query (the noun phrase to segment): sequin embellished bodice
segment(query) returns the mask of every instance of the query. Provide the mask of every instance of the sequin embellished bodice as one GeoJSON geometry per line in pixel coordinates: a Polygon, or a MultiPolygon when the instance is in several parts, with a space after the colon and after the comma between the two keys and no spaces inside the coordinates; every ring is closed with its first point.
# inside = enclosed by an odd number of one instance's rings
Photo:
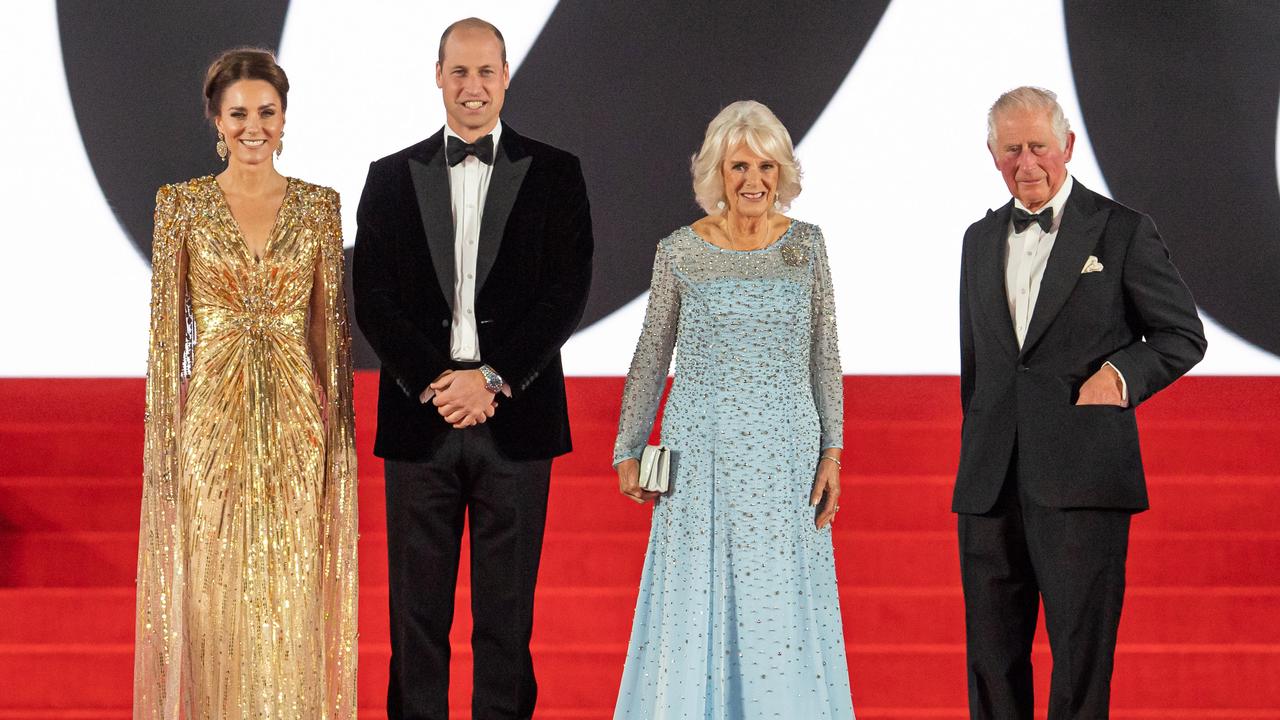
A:
{"type": "Polygon", "coordinates": [[[731,251],[712,245],[685,226],[659,242],[645,324],[629,371],[613,461],[639,456],[651,428],[673,353],[677,347],[673,400],[721,394],[716,387],[732,393],[748,391],[786,397],[811,417],[816,411],[824,447],[840,446],[843,420],[841,376],[830,275],[819,227],[795,221],[786,233],[768,247],[752,251],[731,251]]]}
{"type": "Polygon", "coordinates": [[[315,234],[320,228],[315,199],[306,197],[324,189],[291,179],[261,260],[253,257],[214,178],[202,178],[193,182],[198,207],[202,208],[188,238],[188,286],[198,343],[196,354],[199,362],[202,347],[216,340],[290,342],[304,341],[316,256],[320,248],[315,234]]]}

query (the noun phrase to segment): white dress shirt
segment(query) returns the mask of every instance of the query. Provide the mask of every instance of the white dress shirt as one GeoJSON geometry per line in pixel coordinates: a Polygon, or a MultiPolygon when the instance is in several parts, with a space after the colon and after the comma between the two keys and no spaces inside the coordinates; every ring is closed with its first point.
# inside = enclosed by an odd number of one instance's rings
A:
{"type": "MultiPolygon", "coordinates": [[[[1073,179],[1069,174],[1062,186],[1045,207],[1053,207],[1052,225],[1048,232],[1044,232],[1038,223],[1032,222],[1020,233],[1016,231],[1011,220],[1008,232],[1005,275],[1006,296],[1019,348],[1023,345],[1036,303],[1046,267],[1062,222],[1062,212],[1074,184],[1073,179]]],[[[1127,403],[1127,384],[1118,369],[1109,362],[1104,364],[1111,367],[1121,379],[1122,397],[1127,403]]],[[[1016,197],[1014,201],[1014,208],[1030,212],[1016,197]]]]}
{"type": "MultiPolygon", "coordinates": [[[[493,167],[472,155],[448,169],[452,214],[455,228],[453,307],[450,341],[451,358],[458,361],[480,361],[480,353],[475,312],[475,279],[481,222],[493,167]]],[[[495,158],[503,125],[500,121],[492,131],[495,158]]],[[[446,125],[444,129],[445,143],[451,137],[460,137],[446,125]]]]}
{"type": "MultiPolygon", "coordinates": [[[[1005,273],[1006,294],[1019,348],[1022,347],[1039,292],[1042,280],[1062,219],[1062,210],[1074,184],[1073,178],[1069,174],[1062,186],[1046,206],[1053,209],[1052,226],[1048,232],[1043,231],[1038,223],[1031,221],[1022,233],[1016,231],[1010,221],[1005,273]]],[[[1029,212],[1019,199],[1014,199],[1014,207],[1029,212]]]]}

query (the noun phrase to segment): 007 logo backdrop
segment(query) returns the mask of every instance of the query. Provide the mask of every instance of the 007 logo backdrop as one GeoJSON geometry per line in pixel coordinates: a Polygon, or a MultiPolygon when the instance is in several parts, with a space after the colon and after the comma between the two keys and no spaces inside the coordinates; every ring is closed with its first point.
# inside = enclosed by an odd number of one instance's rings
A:
{"type": "MultiPolygon", "coordinates": [[[[750,96],[773,107],[799,144],[852,69],[890,0],[815,3],[780,12],[777,3],[754,0],[733,3],[732,9],[677,3],[611,3],[559,1],[513,79],[523,96],[556,101],[511,103],[503,116],[527,134],[570,149],[581,156],[590,187],[597,238],[595,279],[583,326],[609,315],[646,290],[654,246],[622,239],[660,236],[688,220],[692,209],[687,183],[688,152],[699,145],[707,119],[730,101],[750,96]]],[[[1276,144],[1280,81],[1280,4],[1175,3],[1145,6],[1067,2],[1064,7],[1073,75],[1098,162],[1116,198],[1154,215],[1200,305],[1221,324],[1267,352],[1280,356],[1280,294],[1273,289],[1280,274],[1280,188],[1277,183],[1276,144]]],[[[145,12],[118,12],[109,4],[62,0],[56,4],[64,62],[77,122],[101,189],[139,252],[149,257],[154,188],[200,171],[215,171],[209,128],[193,95],[193,82],[219,50],[238,45],[280,47],[288,0],[239,0],[148,5],[145,12]],[[167,150],[138,163],[135,148],[139,136],[167,150]]],[[[372,352],[358,335],[354,347],[358,367],[377,366],[372,352]]]]}

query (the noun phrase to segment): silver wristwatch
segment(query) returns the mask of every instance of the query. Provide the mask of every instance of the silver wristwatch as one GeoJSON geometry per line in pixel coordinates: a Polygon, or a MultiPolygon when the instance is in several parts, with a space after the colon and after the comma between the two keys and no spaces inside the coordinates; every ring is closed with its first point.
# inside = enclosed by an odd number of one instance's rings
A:
{"type": "Polygon", "coordinates": [[[487,364],[483,364],[478,368],[485,380],[485,389],[496,395],[501,392],[505,382],[501,376],[491,367],[487,364]]]}

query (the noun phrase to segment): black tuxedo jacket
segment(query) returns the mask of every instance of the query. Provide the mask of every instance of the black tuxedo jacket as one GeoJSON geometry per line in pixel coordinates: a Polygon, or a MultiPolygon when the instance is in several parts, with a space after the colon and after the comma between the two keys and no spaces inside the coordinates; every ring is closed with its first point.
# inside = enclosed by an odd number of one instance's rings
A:
{"type": "Polygon", "coordinates": [[[1150,218],[1091,191],[1076,181],[1067,201],[1023,345],[1019,351],[1006,296],[1005,265],[1012,201],[969,227],[964,237],[960,289],[961,398],[964,415],[960,461],[953,499],[953,512],[985,513],[995,504],[1016,449],[1018,481],[1036,504],[1054,508],[1082,507],[1143,510],[1148,507],[1134,408],[1190,369],[1202,358],[1207,345],[1193,299],[1150,218]],[[1129,407],[1075,406],[1081,385],[1108,360],[1124,375],[1129,392],[1129,407]],[[1081,273],[1091,254],[1104,266],[1100,272],[1081,273]]]}
{"type": "MultiPolygon", "coordinates": [[[[500,449],[514,459],[548,459],[572,449],[559,349],[576,328],[584,309],[591,276],[593,238],[587,192],[577,157],[523,136],[504,123],[495,158],[480,228],[475,303],[481,358],[511,385],[512,398],[500,398],[498,412],[488,422],[500,449]]],[[[442,130],[426,140],[372,163],[360,201],[353,264],[353,290],[357,322],[382,363],[375,454],[386,459],[425,461],[432,439],[450,429],[432,404],[420,404],[419,395],[441,373],[458,365],[451,359],[450,344],[454,274],[454,229],[442,130]]]]}

